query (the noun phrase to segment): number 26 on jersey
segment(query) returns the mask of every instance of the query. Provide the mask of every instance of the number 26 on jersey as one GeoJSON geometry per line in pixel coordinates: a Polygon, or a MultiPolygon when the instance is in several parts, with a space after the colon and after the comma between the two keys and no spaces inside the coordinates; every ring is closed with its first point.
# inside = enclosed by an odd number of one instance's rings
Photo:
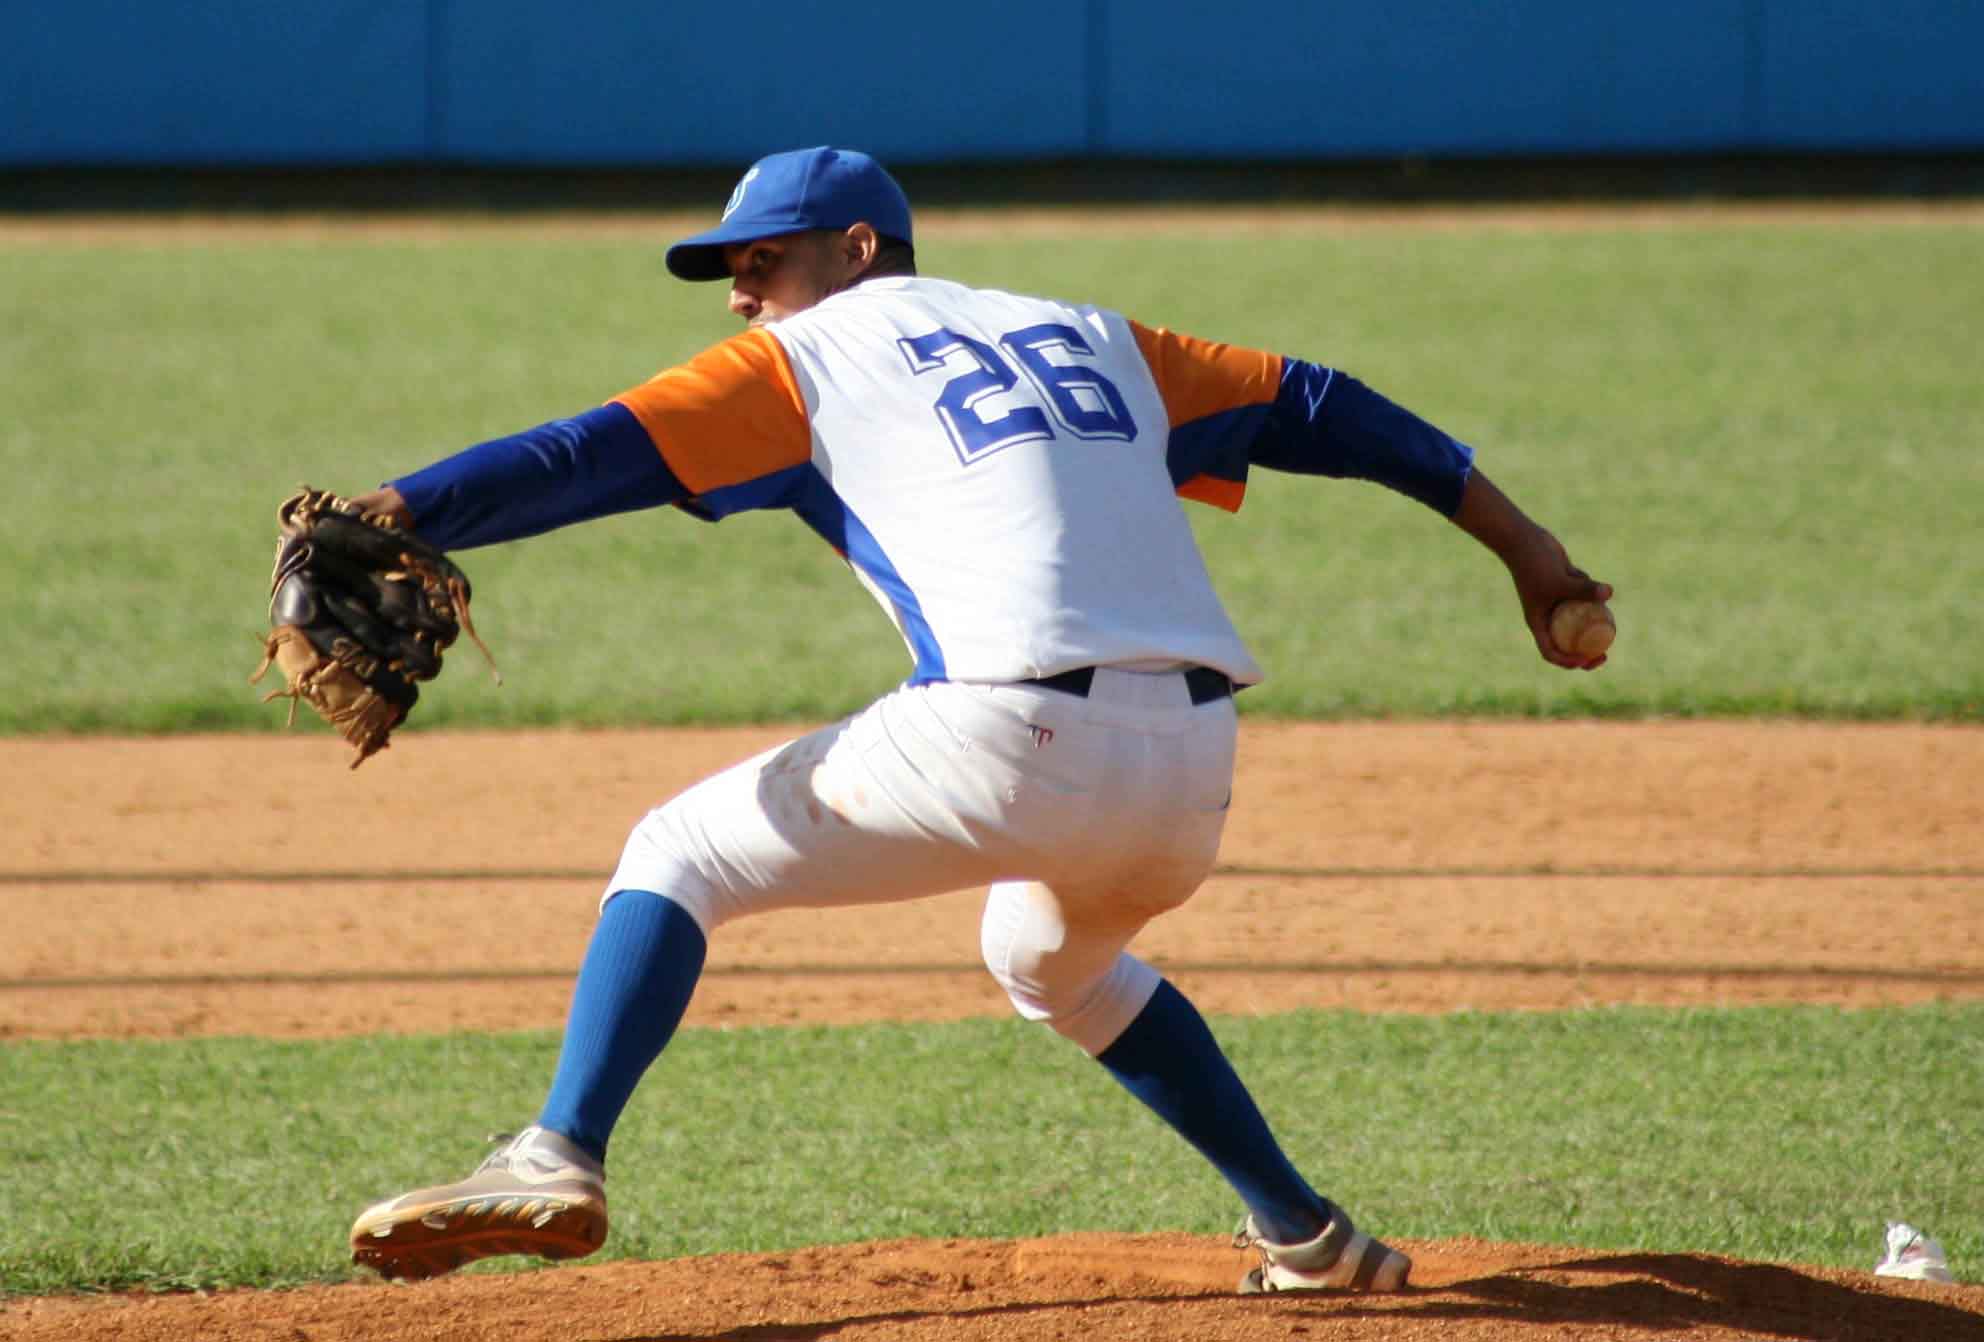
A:
{"type": "Polygon", "coordinates": [[[1053,440],[1064,434],[1078,439],[1130,441],[1138,430],[1116,385],[1089,362],[1095,351],[1075,326],[1046,322],[1008,332],[994,346],[946,327],[898,342],[913,373],[950,372],[932,407],[963,463],[967,465],[991,453],[1024,442],[1053,440]]]}

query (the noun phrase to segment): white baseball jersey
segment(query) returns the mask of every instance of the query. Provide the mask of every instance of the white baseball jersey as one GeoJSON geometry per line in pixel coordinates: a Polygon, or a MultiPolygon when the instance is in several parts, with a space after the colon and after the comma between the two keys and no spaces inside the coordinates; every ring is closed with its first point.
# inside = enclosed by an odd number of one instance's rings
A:
{"type": "Polygon", "coordinates": [[[915,659],[911,681],[1009,682],[1091,665],[1211,665],[1243,685],[1262,676],[1215,595],[1177,496],[1181,491],[1235,507],[1239,486],[1202,479],[1175,482],[1167,455],[1174,420],[1273,400],[1280,359],[1153,331],[1106,310],[979,289],[927,277],[870,280],[782,321],[738,335],[616,399],[639,419],[700,515],[713,518],[752,507],[791,507],[841,552],[893,619],[915,659]]]}

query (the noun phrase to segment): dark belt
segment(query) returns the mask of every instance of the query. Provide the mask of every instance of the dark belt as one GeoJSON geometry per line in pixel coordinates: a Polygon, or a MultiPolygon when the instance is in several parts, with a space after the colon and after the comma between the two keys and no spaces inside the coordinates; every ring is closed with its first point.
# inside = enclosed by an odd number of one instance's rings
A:
{"type": "MultiPolygon", "coordinates": [[[[1191,703],[1196,706],[1229,697],[1235,692],[1233,682],[1225,673],[1209,667],[1195,666],[1183,672],[1191,703]]],[[[1039,686],[1080,697],[1088,697],[1097,667],[1078,668],[1046,677],[1015,682],[1019,684],[1039,686]]]]}

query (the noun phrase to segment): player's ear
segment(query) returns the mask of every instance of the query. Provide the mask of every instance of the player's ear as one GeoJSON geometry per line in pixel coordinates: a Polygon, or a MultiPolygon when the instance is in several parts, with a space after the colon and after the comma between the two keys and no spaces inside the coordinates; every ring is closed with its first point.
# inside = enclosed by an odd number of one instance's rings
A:
{"type": "Polygon", "coordinates": [[[850,226],[838,240],[839,249],[850,274],[858,275],[866,271],[879,254],[881,245],[879,236],[870,223],[862,221],[850,226]]]}

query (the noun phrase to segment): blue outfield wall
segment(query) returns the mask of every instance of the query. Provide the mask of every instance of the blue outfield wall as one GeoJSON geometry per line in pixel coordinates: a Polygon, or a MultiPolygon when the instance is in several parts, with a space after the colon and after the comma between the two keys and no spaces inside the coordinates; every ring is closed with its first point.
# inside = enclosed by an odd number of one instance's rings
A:
{"type": "Polygon", "coordinates": [[[854,32],[845,17],[863,7],[805,3],[756,7],[651,3],[554,4],[536,0],[459,0],[442,6],[436,154],[480,163],[739,164],[774,149],[826,142],[859,145],[889,160],[1030,158],[1081,153],[1089,79],[1081,4],[1063,0],[997,0],[980,32],[954,15],[933,22],[923,6],[888,3],[867,10],[898,16],[854,32]]]}
{"type": "Polygon", "coordinates": [[[429,152],[428,89],[424,74],[433,57],[428,5],[410,0],[336,0],[288,4],[253,0],[1,0],[9,41],[0,42],[0,163],[144,164],[198,162],[319,164],[416,159],[429,152]]]}
{"type": "Polygon", "coordinates": [[[309,165],[443,163],[500,166],[732,166],[771,149],[825,141],[862,145],[895,162],[959,162],[1081,157],[1274,158],[1803,150],[1984,150],[1984,0],[1694,0],[1609,4],[1580,0],[1274,0],[1004,0],[966,10],[887,1],[852,7],[800,0],[756,9],[610,0],[3,0],[9,41],[0,44],[0,165],[309,165]]]}

